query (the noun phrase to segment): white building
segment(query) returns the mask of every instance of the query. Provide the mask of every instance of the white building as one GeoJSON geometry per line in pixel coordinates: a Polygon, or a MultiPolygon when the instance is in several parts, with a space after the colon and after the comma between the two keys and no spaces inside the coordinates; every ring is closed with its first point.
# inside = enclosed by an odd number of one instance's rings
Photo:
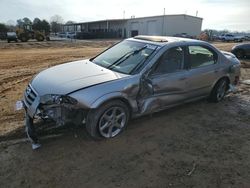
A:
{"type": "Polygon", "coordinates": [[[198,36],[201,32],[202,22],[202,18],[188,15],[184,14],[180,14],[176,15],[165,15],[146,17],[126,19],[120,19],[104,20],[91,22],[87,22],[71,24],[67,24],[62,26],[62,31],[67,32],[73,32],[73,31],[82,33],[83,38],[87,36],[91,38],[123,38],[132,37],[138,35],[150,35],[171,36],[184,33],[190,36],[198,36]]]}
{"type": "Polygon", "coordinates": [[[127,20],[127,36],[132,37],[130,36],[141,35],[153,35],[168,36],[172,36],[178,34],[185,33],[188,35],[192,36],[196,36],[200,34],[201,32],[202,22],[202,18],[182,14],[180,15],[168,15],[156,16],[139,18],[131,19],[127,20]]]}

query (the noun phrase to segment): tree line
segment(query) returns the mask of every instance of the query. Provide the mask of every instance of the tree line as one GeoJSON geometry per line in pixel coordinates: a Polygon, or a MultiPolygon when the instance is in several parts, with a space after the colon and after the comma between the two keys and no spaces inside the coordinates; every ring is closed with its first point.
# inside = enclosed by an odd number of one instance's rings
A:
{"type": "MultiPolygon", "coordinates": [[[[63,18],[59,15],[55,15],[50,18],[50,22],[44,19],[36,18],[32,21],[27,17],[22,18],[17,20],[16,23],[12,21],[12,24],[11,22],[6,24],[4,23],[0,23],[0,33],[5,33],[9,31],[14,31],[18,28],[22,28],[27,25],[31,26],[33,30],[36,30],[48,33],[50,32],[54,32],[55,33],[60,32],[61,26],[64,22],[63,18]]],[[[73,21],[69,21],[65,23],[74,23],[73,21]]]]}

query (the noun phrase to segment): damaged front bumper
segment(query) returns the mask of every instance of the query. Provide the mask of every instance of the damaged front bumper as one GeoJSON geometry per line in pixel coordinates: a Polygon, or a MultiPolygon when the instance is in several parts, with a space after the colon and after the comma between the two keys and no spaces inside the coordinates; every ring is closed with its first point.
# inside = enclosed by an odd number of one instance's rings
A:
{"type": "Polygon", "coordinates": [[[42,120],[49,119],[55,121],[55,126],[61,126],[67,123],[81,124],[84,120],[88,111],[79,107],[76,100],[68,96],[60,95],[51,95],[51,94],[43,96],[39,96],[37,92],[29,84],[24,94],[23,105],[24,103],[24,108],[26,112],[26,119],[25,123],[26,129],[27,134],[32,143],[38,142],[37,136],[33,122],[34,119],[44,119],[42,120]]]}

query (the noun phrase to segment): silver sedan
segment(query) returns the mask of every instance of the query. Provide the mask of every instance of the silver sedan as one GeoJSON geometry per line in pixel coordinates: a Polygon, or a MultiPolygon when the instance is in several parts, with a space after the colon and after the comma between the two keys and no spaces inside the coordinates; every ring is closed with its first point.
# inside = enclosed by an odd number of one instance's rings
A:
{"type": "Polygon", "coordinates": [[[181,104],[197,100],[203,98],[207,98],[213,102],[218,102],[222,100],[226,93],[232,91],[238,83],[240,74],[240,62],[233,54],[220,51],[208,43],[196,40],[180,38],[168,37],[137,36],[120,42],[95,57],[90,59],[72,62],[56,66],[43,71],[34,77],[25,91],[24,96],[23,103],[26,110],[26,124],[28,136],[34,144],[38,142],[35,132],[35,127],[33,123],[34,118],[52,119],[59,125],[71,122],[77,124],[85,124],[88,132],[93,138],[111,138],[116,136],[122,132],[128,123],[129,119],[143,115],[152,113],[181,104]]]}

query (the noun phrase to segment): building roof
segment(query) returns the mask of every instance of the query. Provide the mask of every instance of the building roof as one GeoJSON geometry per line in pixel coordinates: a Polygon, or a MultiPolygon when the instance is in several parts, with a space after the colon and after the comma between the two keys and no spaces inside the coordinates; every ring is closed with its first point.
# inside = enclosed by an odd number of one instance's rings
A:
{"type": "Polygon", "coordinates": [[[79,25],[88,23],[92,23],[105,22],[111,22],[122,21],[126,21],[129,19],[109,19],[105,20],[99,20],[95,21],[83,22],[76,23],[66,24],[62,24],[66,26],[75,25],[79,25]]]}
{"type": "Polygon", "coordinates": [[[203,20],[203,18],[195,16],[184,14],[171,14],[167,15],[159,15],[151,16],[141,17],[131,18],[127,20],[139,19],[150,18],[154,18],[166,16],[166,17],[179,16],[190,17],[199,19],[203,20]]]}
{"type": "Polygon", "coordinates": [[[89,23],[107,22],[125,21],[139,19],[150,18],[154,18],[166,16],[166,17],[175,16],[183,16],[195,18],[203,20],[203,18],[189,15],[185,14],[174,14],[170,15],[160,15],[152,16],[142,17],[138,17],[126,19],[115,19],[99,20],[93,21],[83,22],[68,24],[63,24],[66,26],[75,25],[79,25],[89,23]]]}

